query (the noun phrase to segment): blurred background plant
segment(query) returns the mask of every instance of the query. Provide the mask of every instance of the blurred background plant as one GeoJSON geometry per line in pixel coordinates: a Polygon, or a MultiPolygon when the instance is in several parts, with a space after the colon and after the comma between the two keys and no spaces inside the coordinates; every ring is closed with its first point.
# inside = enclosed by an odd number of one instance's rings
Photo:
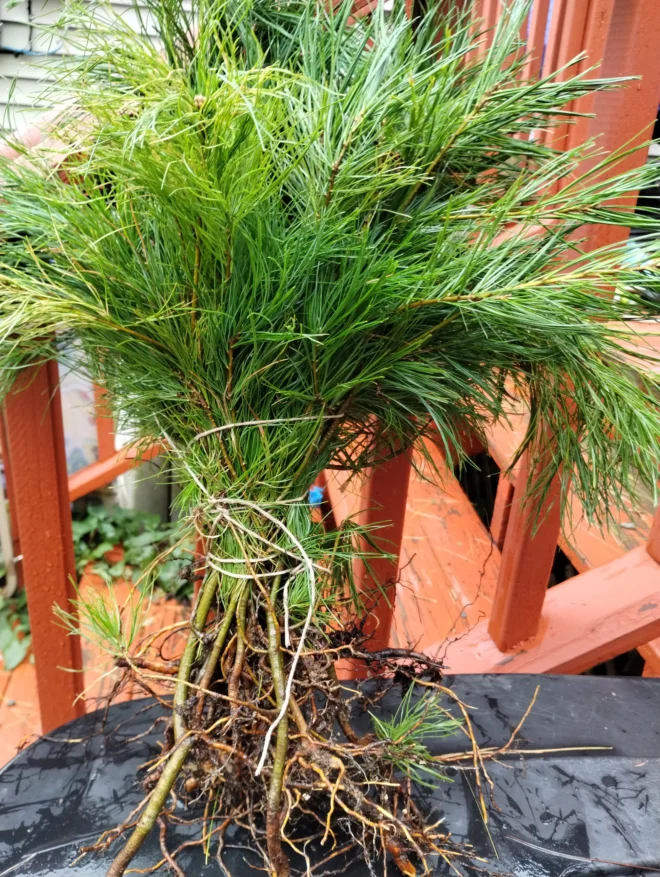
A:
{"type": "Polygon", "coordinates": [[[185,601],[192,595],[192,581],[185,573],[192,561],[193,543],[185,539],[181,526],[176,523],[166,523],[156,514],[114,506],[92,504],[88,506],[84,515],[72,523],[77,572],[81,574],[87,570],[110,582],[122,578],[137,582],[142,574],[161,554],[166,555],[156,568],[153,584],[167,595],[185,601]]]}
{"type": "MultiPolygon", "coordinates": [[[[149,587],[155,588],[157,595],[170,597],[182,602],[189,602],[193,588],[193,578],[187,574],[192,560],[193,545],[180,524],[163,522],[159,515],[134,509],[96,502],[92,502],[78,512],[72,523],[77,573],[81,576],[85,573],[99,575],[108,585],[121,579],[136,582],[161,554],[163,559],[155,564],[152,576],[148,578],[149,587]]],[[[0,654],[6,670],[12,670],[22,662],[29,652],[31,641],[26,592],[23,588],[11,596],[4,596],[0,590],[0,654]]],[[[0,583],[5,579],[5,567],[0,563],[0,583]]]]}
{"type": "MultiPolygon", "coordinates": [[[[22,662],[29,650],[31,642],[26,594],[25,590],[20,590],[10,597],[6,597],[0,591],[0,654],[6,670],[12,670],[22,662]]],[[[0,566],[0,579],[4,579],[5,571],[4,566],[0,566]]]]}

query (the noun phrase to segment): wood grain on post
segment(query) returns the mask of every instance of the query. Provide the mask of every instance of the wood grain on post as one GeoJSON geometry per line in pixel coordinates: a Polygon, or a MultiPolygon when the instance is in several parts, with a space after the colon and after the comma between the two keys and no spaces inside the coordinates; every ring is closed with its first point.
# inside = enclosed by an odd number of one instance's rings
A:
{"type": "Polygon", "coordinates": [[[536,0],[533,5],[530,16],[526,50],[528,55],[523,72],[522,78],[527,81],[539,78],[543,61],[545,45],[545,37],[550,6],[550,0],[536,0]]]}
{"type": "MultiPolygon", "coordinates": [[[[543,75],[547,76],[569,64],[572,65],[558,74],[558,79],[562,81],[601,63],[604,57],[615,0],[564,0],[553,7],[549,37],[543,64],[543,75]],[[582,52],[586,56],[576,64],[571,64],[582,52]]],[[[587,127],[581,124],[582,119],[563,120],[553,129],[545,133],[546,142],[556,149],[563,150],[585,142],[588,135],[587,127]]],[[[587,113],[592,111],[594,97],[592,93],[569,106],[570,110],[587,113]]],[[[604,75],[604,70],[600,69],[593,76],[604,75]]]]}
{"type": "Polygon", "coordinates": [[[529,451],[525,451],[518,464],[515,492],[510,507],[509,518],[502,553],[499,578],[494,597],[488,631],[499,650],[505,651],[534,636],[539,630],[541,615],[555,554],[560,526],[559,479],[555,477],[540,507],[525,493],[528,485],[533,484],[540,472],[532,467],[529,451]]]}
{"type": "MultiPolygon", "coordinates": [[[[375,557],[366,564],[358,560],[355,569],[356,584],[365,602],[367,617],[364,632],[370,636],[369,650],[388,648],[396,598],[396,585],[399,574],[399,563],[411,469],[410,453],[403,453],[373,469],[365,483],[365,489],[362,493],[362,509],[358,517],[360,525],[372,525],[377,527],[370,536],[377,548],[390,555],[389,557],[375,557]]],[[[365,551],[374,550],[365,545],[365,551]]]]}
{"type": "Polygon", "coordinates": [[[71,636],[54,622],[53,607],[54,603],[71,612],[74,594],[75,568],[57,363],[50,362],[27,369],[19,376],[14,390],[6,399],[4,413],[7,460],[11,473],[13,504],[11,513],[20,544],[22,577],[27,593],[42,729],[45,733],[85,713],[84,702],[76,699],[82,689],[82,673],[82,666],[79,637],[71,636]]]}
{"type": "Polygon", "coordinates": [[[504,544],[509,521],[515,491],[513,482],[506,475],[502,473],[499,478],[492,516],[489,528],[494,542],[498,549],[502,550],[504,544]]]}
{"type": "MultiPolygon", "coordinates": [[[[607,153],[643,146],[651,137],[657,116],[660,99],[660,64],[658,60],[658,46],[660,42],[660,4],[655,0],[611,0],[613,6],[608,33],[603,52],[603,62],[598,74],[607,77],[635,76],[639,78],[616,90],[596,93],[588,109],[594,113],[594,118],[581,120],[571,136],[595,137],[597,145],[607,153]]],[[[624,241],[628,236],[628,228],[602,225],[589,228],[585,249],[590,250],[624,241]]],[[[647,148],[638,148],[607,170],[612,175],[641,167],[647,159],[647,148]]],[[[626,198],[617,200],[617,204],[627,206],[632,211],[636,206],[637,192],[631,192],[626,198]]],[[[596,159],[589,159],[583,165],[586,172],[595,164],[596,159]]]]}

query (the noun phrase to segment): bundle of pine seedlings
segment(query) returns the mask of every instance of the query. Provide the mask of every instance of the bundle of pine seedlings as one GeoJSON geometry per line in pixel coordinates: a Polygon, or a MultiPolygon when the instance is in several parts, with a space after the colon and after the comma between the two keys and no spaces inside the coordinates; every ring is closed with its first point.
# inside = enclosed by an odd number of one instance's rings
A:
{"type": "MultiPolygon", "coordinates": [[[[0,214],[0,390],[9,393],[17,370],[55,356],[88,375],[107,392],[122,423],[145,439],[160,438],[169,450],[191,532],[205,541],[204,575],[180,658],[169,666],[135,656],[133,625],[105,603],[80,601],[80,622],[148,692],[156,683],[172,683],[171,719],[160,756],[146,774],[143,806],[115,831],[110,877],[121,875],[157,822],[164,837],[174,794],[200,816],[200,843],[214,854],[228,825],[244,826],[273,877],[287,877],[290,855],[316,837],[329,850],[346,838],[373,864],[391,856],[407,875],[450,850],[444,831],[414,804],[414,783],[441,779],[424,740],[455,729],[442,697],[440,665],[422,655],[370,655],[363,631],[364,601],[351,578],[354,559],[377,550],[378,540],[349,522],[334,532],[313,519],[307,491],[324,469],[362,470],[414,447],[423,455],[422,437],[432,433],[447,454],[462,459],[460,436],[502,416],[511,386],[532,412],[524,446],[543,466],[533,489],[538,498],[557,475],[581,502],[587,516],[602,521],[641,484],[656,486],[660,430],[654,380],[630,344],[640,318],[659,309],[642,290],[659,291],[656,218],[620,207],[623,197],[658,180],[657,165],[616,175],[616,157],[599,155],[595,145],[553,152],[552,127],[566,122],[576,99],[623,83],[599,80],[590,70],[524,81],[525,57],[518,40],[530,8],[526,0],[507,4],[487,52],[473,51],[479,39],[464,3],[433,0],[411,20],[400,3],[354,21],[349,1],[334,6],[315,0],[154,0],[137,33],[105,7],[69,6],[63,23],[72,52],[42,99],[60,107],[41,147],[2,167],[0,214]],[[377,721],[365,739],[351,729],[351,708],[336,681],[335,662],[339,657],[368,661],[403,694],[396,717],[377,721]],[[638,227],[637,260],[632,266],[623,245],[583,254],[580,229],[596,223],[638,227]],[[595,157],[586,179],[577,170],[587,154],[595,157]]],[[[170,849],[164,863],[176,870],[179,851],[170,849]]]]}

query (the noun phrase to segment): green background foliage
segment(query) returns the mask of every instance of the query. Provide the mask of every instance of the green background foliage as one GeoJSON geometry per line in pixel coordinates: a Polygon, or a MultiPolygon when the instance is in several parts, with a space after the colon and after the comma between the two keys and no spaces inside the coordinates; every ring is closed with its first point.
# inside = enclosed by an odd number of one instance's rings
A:
{"type": "Polygon", "coordinates": [[[168,595],[181,599],[189,599],[192,593],[192,580],[181,575],[193,562],[193,543],[185,538],[185,532],[176,524],[164,523],[158,515],[114,506],[90,505],[82,517],[72,522],[77,572],[82,573],[91,562],[91,571],[109,581],[126,577],[136,582],[145,570],[163,553],[167,555],[154,569],[154,574],[149,579],[149,587],[155,586],[168,595]],[[117,546],[121,546],[123,557],[119,560],[107,560],[105,556],[117,546]]]}
{"type": "Polygon", "coordinates": [[[16,595],[9,597],[0,594],[0,652],[5,670],[12,670],[22,662],[29,650],[31,642],[29,621],[26,594],[22,589],[16,595]]]}

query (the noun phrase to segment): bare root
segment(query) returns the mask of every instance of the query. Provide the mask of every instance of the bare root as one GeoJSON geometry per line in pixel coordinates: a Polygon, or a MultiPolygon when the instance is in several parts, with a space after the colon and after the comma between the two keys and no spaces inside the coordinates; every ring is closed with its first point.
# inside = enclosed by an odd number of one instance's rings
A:
{"type": "MultiPolygon", "coordinates": [[[[164,661],[159,651],[118,662],[131,682],[149,690],[174,690],[174,716],[162,754],[149,764],[144,784],[148,794],[136,823],[127,823],[97,844],[99,850],[131,826],[133,830],[107,872],[108,877],[121,877],[152,828],[158,827],[163,864],[179,875],[185,873],[176,858],[196,840],[169,851],[167,844],[168,797],[173,794],[188,804],[206,804],[198,843],[214,844],[221,867],[226,828],[232,824],[245,829],[272,877],[290,877],[290,855],[305,857],[311,839],[328,848],[327,862],[349,851],[371,863],[389,858],[404,875],[427,874],[438,855],[451,863],[458,853],[440,824],[429,822],[413,801],[411,782],[392,759],[387,741],[372,733],[360,737],[351,726],[351,712],[371,707],[391,687],[444,691],[440,664],[419,653],[398,648],[372,654],[359,627],[312,631],[308,636],[296,676],[288,712],[280,723],[263,770],[257,770],[267,730],[284,702],[284,689],[297,643],[294,628],[289,648],[282,646],[276,584],[269,595],[259,586],[246,584],[219,619],[210,612],[212,601],[202,589],[188,639],[178,662],[164,661]],[[337,679],[334,662],[341,657],[363,662],[366,675],[375,679],[369,699],[362,689],[347,692],[337,679]],[[209,816],[209,812],[224,814],[221,830],[209,816]]],[[[451,755],[451,763],[468,757],[482,774],[483,763],[471,748],[469,753],[451,755]]],[[[463,728],[474,744],[467,713],[463,728]]],[[[307,860],[306,872],[315,870],[307,860]]]]}

